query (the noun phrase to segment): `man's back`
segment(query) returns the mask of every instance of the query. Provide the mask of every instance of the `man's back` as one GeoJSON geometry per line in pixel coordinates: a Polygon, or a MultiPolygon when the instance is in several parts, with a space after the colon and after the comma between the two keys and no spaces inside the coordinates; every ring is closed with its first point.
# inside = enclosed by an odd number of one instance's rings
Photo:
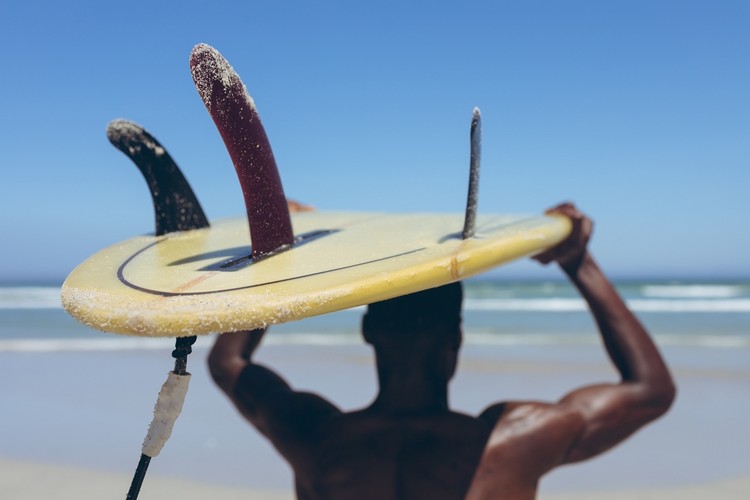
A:
{"type": "Polygon", "coordinates": [[[544,473],[565,461],[583,427],[583,422],[576,410],[564,403],[511,402],[494,405],[477,418],[454,412],[425,416],[384,415],[369,409],[352,413],[335,415],[320,425],[305,444],[287,456],[296,473],[297,492],[300,499],[465,499],[474,478],[473,495],[481,491],[475,485],[483,483],[483,476],[491,475],[491,498],[521,500],[535,498],[538,480],[544,473]]]}
{"type": "Polygon", "coordinates": [[[300,499],[400,499],[419,498],[442,499],[462,499],[466,493],[492,429],[492,424],[483,419],[452,412],[426,416],[384,415],[368,409],[358,412],[335,415],[325,421],[311,434],[310,439],[291,456],[287,456],[296,472],[297,493],[300,499]]]}
{"type": "Polygon", "coordinates": [[[449,411],[447,386],[456,369],[461,340],[460,317],[462,293],[458,283],[370,305],[363,319],[363,337],[375,350],[379,392],[371,408],[348,415],[320,396],[294,390],[274,372],[251,361],[265,331],[224,334],[218,339],[208,359],[213,377],[243,415],[274,444],[295,470],[298,494],[301,499],[403,499],[532,500],[541,477],[556,466],[587,459],[606,451],[667,411],[675,397],[675,387],[668,369],[651,338],[586,250],[593,223],[573,206],[565,203],[554,210],[571,218],[573,233],[562,245],[535,257],[542,262],[556,261],[587,302],[598,325],[601,339],[621,379],[618,383],[591,384],[574,390],[555,403],[517,402],[494,404],[477,419],[449,411]]]}

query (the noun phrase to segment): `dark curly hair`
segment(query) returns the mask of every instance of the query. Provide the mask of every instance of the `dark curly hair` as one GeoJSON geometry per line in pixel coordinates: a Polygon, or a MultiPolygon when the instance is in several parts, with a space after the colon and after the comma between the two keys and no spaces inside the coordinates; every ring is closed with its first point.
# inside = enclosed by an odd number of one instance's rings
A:
{"type": "Polygon", "coordinates": [[[461,282],[457,282],[446,285],[375,303],[369,305],[365,318],[366,328],[372,333],[396,332],[400,334],[410,333],[451,334],[458,332],[461,322],[461,313],[463,294],[461,282]]]}

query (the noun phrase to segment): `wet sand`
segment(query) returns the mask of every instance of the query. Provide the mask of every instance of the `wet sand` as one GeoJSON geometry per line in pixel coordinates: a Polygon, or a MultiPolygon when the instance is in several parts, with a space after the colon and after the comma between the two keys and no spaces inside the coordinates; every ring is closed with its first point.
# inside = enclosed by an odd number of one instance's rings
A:
{"type": "MultiPolygon", "coordinates": [[[[0,352],[0,398],[4,407],[0,437],[0,499],[69,498],[123,498],[127,490],[158,391],[173,361],[168,350],[32,352],[0,352]]],[[[590,461],[556,470],[541,481],[540,499],[701,498],[743,499],[750,490],[750,453],[745,421],[750,412],[750,349],[668,347],[663,350],[680,384],[677,403],[668,415],[607,454],[590,461]]],[[[193,375],[184,410],[165,449],[152,461],[141,498],[292,498],[292,478],[289,469],[271,446],[240,418],[228,401],[214,388],[205,368],[206,348],[196,348],[188,364],[193,375]]],[[[555,400],[579,385],[616,379],[599,346],[482,346],[469,344],[464,349],[459,372],[451,387],[452,406],[472,414],[501,399],[555,400]]],[[[275,368],[297,388],[318,391],[346,410],[368,405],[376,390],[371,354],[365,346],[267,345],[259,350],[259,360],[275,368]]]]}
{"type": "MultiPolygon", "coordinates": [[[[118,499],[124,497],[130,478],[124,474],[26,462],[0,460],[0,495],[7,500],[38,499],[77,500],[82,498],[103,499],[118,499]]],[[[744,500],[750,490],[750,477],[698,485],[687,485],[682,487],[565,493],[540,493],[539,500],[744,500]]],[[[188,480],[153,476],[145,483],[139,496],[140,500],[175,498],[182,500],[203,500],[210,498],[225,500],[294,500],[294,495],[289,491],[260,490],[249,488],[232,488],[220,485],[201,483],[188,480]]]]}

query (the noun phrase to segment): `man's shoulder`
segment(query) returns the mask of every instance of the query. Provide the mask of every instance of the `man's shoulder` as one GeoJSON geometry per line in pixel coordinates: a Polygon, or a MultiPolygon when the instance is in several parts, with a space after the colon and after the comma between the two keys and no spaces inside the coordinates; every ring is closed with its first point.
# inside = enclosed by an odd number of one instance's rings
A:
{"type": "Polygon", "coordinates": [[[526,401],[506,401],[493,404],[488,407],[480,414],[479,418],[494,426],[510,425],[522,421],[527,422],[531,421],[535,423],[534,427],[554,424],[559,425],[566,422],[573,426],[581,420],[579,412],[571,405],[561,402],[555,403],[530,400],[526,401]]]}
{"type": "Polygon", "coordinates": [[[479,418],[494,419],[494,425],[486,446],[483,461],[487,460],[497,463],[513,463],[523,471],[546,472],[560,462],[585,427],[585,422],[581,414],[574,406],[564,403],[554,403],[534,401],[510,401],[490,406],[479,418]],[[528,457],[532,462],[526,463],[517,457],[528,457]]]}

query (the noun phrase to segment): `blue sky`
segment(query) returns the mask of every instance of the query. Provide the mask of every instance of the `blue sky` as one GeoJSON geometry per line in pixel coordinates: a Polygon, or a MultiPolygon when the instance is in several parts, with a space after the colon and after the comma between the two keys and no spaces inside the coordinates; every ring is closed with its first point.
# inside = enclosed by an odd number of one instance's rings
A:
{"type": "MultiPolygon", "coordinates": [[[[538,212],[562,200],[572,199],[595,219],[597,227],[592,249],[613,276],[750,277],[750,211],[747,207],[750,190],[750,3],[696,1],[370,2],[182,2],[5,2],[0,7],[0,40],[4,49],[0,85],[3,102],[0,115],[0,221],[4,235],[0,251],[0,282],[63,278],[76,264],[106,245],[152,230],[152,211],[146,186],[134,166],[107,142],[105,128],[110,119],[126,118],[140,123],[162,142],[186,174],[210,218],[242,214],[244,205],[229,157],[193,85],[188,66],[189,50],[200,41],[215,46],[239,72],[254,98],[274,148],[287,195],[325,209],[368,211],[462,211],[465,200],[470,114],[475,105],[483,112],[484,138],[479,210],[483,212],[538,212]]],[[[525,262],[501,271],[507,277],[557,275],[525,262]]]]}

